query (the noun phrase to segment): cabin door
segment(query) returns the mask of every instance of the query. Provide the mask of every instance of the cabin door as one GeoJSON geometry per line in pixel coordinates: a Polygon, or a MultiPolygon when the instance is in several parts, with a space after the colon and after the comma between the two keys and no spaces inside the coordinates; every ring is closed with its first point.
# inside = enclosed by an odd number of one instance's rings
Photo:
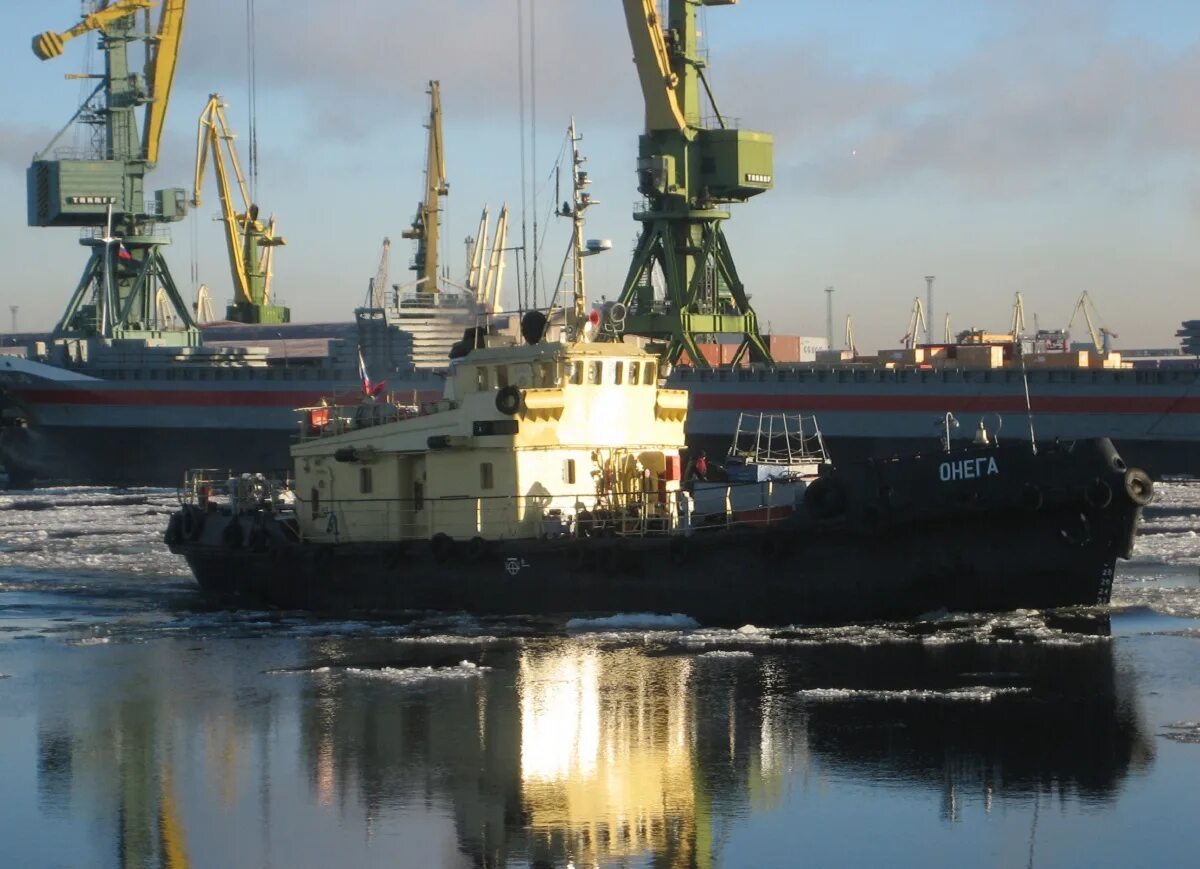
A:
{"type": "Polygon", "coordinates": [[[413,538],[428,538],[428,513],[425,502],[425,457],[414,457],[406,461],[407,473],[400,474],[400,491],[399,496],[402,507],[403,536],[413,538]]]}

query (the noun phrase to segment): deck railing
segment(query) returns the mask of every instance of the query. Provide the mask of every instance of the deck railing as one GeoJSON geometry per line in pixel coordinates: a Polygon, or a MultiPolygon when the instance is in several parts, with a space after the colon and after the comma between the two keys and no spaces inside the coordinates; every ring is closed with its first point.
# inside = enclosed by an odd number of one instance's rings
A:
{"type": "Polygon", "coordinates": [[[273,478],[260,474],[233,474],[217,470],[188,471],[179,499],[205,509],[226,509],[237,513],[263,511],[300,518],[299,527],[313,529],[305,537],[340,542],[427,540],[439,533],[456,540],[553,538],[646,537],[776,523],[793,514],[804,485],[774,481],[703,483],[703,496],[684,491],[671,498],[648,493],[613,493],[605,499],[575,494],[506,496],[448,496],[417,499],[365,497],[339,498],[321,496],[315,502],[294,492],[283,476],[273,478]]]}

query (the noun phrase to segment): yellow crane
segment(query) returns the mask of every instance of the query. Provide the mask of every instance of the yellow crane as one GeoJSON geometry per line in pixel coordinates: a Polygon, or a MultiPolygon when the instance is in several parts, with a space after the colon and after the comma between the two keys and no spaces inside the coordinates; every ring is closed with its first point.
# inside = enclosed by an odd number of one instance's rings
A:
{"type": "Polygon", "coordinates": [[[416,216],[410,228],[401,232],[404,238],[417,240],[418,244],[412,269],[418,273],[418,293],[435,293],[439,292],[438,269],[439,213],[441,197],[448,195],[449,187],[446,175],[442,130],[442,114],[440,98],[440,85],[438,81],[429,81],[430,107],[425,176],[426,182],[424,196],[418,206],[416,216]]]}
{"type": "Polygon", "coordinates": [[[1014,301],[1011,327],[1010,332],[1011,337],[1014,342],[1019,341],[1026,329],[1023,296],[1021,292],[1016,292],[1014,301]]]}
{"type": "Polygon", "coordinates": [[[917,295],[914,299],[908,330],[900,339],[902,346],[907,349],[913,349],[918,336],[927,329],[921,298],[917,295]]]}
{"type": "Polygon", "coordinates": [[[368,304],[375,309],[384,309],[387,300],[386,296],[388,285],[390,265],[390,238],[385,237],[382,242],[382,247],[380,260],[375,277],[369,281],[369,295],[368,304]]]}
{"type": "Polygon", "coordinates": [[[227,319],[248,323],[285,323],[291,321],[289,308],[271,303],[273,248],[286,244],[285,239],[275,234],[275,220],[272,215],[265,224],[259,220],[259,207],[251,202],[247,184],[234,145],[235,136],[228,123],[220,95],[213,93],[199,117],[192,205],[199,208],[206,164],[210,153],[216,177],[221,208],[220,220],[224,225],[230,267],[235,294],[234,301],[227,309],[227,319]],[[235,211],[233,187],[236,183],[243,210],[235,211]]]}
{"type": "MultiPolygon", "coordinates": [[[[176,66],[186,4],[186,0],[165,0],[155,38],[149,42],[146,70],[148,91],[151,95],[144,120],[143,139],[144,152],[147,163],[152,166],[157,163],[160,142],[176,66]]],[[[43,61],[63,55],[65,42],[141,11],[147,11],[155,5],[151,0],[119,0],[86,16],[75,26],[61,33],[48,31],[33,37],[32,44],[34,54],[43,61]]]]}
{"type": "Polygon", "coordinates": [[[1065,331],[1069,332],[1076,316],[1082,312],[1090,338],[1096,350],[1106,353],[1111,351],[1111,340],[1120,336],[1103,326],[1098,328],[1094,325],[1092,314],[1099,320],[1099,315],[1086,290],[1083,290],[1078,298],[1065,331]]]}

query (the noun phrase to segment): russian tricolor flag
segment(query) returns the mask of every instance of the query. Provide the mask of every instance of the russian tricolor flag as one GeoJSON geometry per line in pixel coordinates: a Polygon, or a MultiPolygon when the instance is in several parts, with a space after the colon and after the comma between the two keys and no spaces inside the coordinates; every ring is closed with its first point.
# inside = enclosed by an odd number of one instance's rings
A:
{"type": "Polygon", "coordinates": [[[119,259],[128,261],[133,259],[132,255],[122,242],[119,242],[117,255],[119,259]]]}
{"type": "Polygon", "coordinates": [[[363,395],[376,396],[382,392],[386,385],[386,381],[382,381],[377,384],[372,384],[368,375],[361,347],[358,347],[358,354],[359,372],[362,383],[363,395]]]}

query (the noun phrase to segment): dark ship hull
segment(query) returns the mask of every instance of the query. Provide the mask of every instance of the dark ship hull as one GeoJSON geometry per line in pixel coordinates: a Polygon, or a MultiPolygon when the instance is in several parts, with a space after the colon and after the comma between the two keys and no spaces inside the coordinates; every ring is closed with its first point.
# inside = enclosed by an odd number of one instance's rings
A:
{"type": "Polygon", "coordinates": [[[1108,603],[1117,559],[1130,556],[1139,515],[1151,492],[1147,475],[1127,468],[1108,441],[1100,440],[1053,447],[1035,455],[1025,446],[956,451],[838,469],[811,486],[803,510],[777,522],[740,524],[724,516],[685,535],[637,533],[543,539],[400,541],[324,544],[299,542],[287,522],[263,513],[234,515],[188,506],[174,517],[166,535],[172,551],[184,556],[203,589],[249,602],[332,613],[431,610],[560,618],[634,612],[683,613],[710,625],[830,623],[914,617],[933,610],[1000,611],[1108,603]]]}

